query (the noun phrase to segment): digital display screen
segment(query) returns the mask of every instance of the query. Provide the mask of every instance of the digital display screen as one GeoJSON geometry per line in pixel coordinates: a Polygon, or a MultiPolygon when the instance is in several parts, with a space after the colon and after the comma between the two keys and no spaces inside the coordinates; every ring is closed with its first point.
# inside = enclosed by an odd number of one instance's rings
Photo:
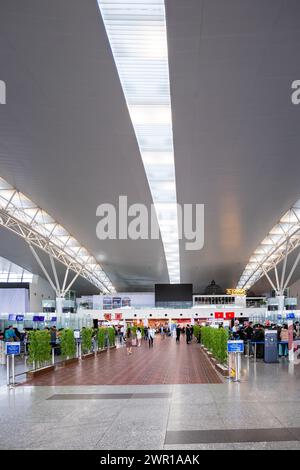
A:
{"type": "Polygon", "coordinates": [[[193,288],[192,284],[155,284],[155,302],[192,302],[193,296],[193,288]]]}
{"type": "Polygon", "coordinates": [[[24,320],[24,315],[17,315],[16,317],[16,321],[19,322],[25,321],[24,320]]]}
{"type": "Polygon", "coordinates": [[[16,315],[14,314],[9,314],[8,319],[10,321],[16,321],[16,315]]]}

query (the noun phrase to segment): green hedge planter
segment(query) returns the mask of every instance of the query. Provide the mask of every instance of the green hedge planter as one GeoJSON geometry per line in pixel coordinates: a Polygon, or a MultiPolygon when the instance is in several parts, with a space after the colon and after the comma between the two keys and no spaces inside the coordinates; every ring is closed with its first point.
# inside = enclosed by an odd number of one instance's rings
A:
{"type": "Polygon", "coordinates": [[[60,340],[61,354],[64,357],[70,358],[74,357],[76,352],[76,348],[73,330],[69,329],[65,329],[60,332],[60,337],[59,335],[60,340]]]}
{"type": "Polygon", "coordinates": [[[227,359],[227,350],[228,332],[223,328],[201,327],[201,341],[204,346],[212,353],[214,357],[220,361],[221,363],[225,363],[227,359]]]}
{"type": "Polygon", "coordinates": [[[108,336],[109,346],[111,347],[115,346],[115,332],[114,328],[110,327],[108,327],[108,336]]]}
{"type": "Polygon", "coordinates": [[[92,348],[92,344],[93,330],[92,328],[82,328],[81,333],[81,340],[82,352],[85,353],[89,352],[92,348]]]}
{"type": "Polygon", "coordinates": [[[45,363],[51,360],[50,332],[47,330],[43,330],[39,331],[30,331],[29,334],[29,348],[28,346],[29,357],[28,359],[30,363],[34,363],[40,366],[45,363]]]}
{"type": "Polygon", "coordinates": [[[200,326],[195,324],[193,327],[193,333],[195,337],[196,338],[198,343],[202,342],[201,341],[201,328],[200,326]]]}
{"type": "Polygon", "coordinates": [[[105,341],[107,333],[107,328],[105,327],[101,327],[98,329],[97,338],[98,348],[100,349],[104,349],[105,345],[105,341]]]}

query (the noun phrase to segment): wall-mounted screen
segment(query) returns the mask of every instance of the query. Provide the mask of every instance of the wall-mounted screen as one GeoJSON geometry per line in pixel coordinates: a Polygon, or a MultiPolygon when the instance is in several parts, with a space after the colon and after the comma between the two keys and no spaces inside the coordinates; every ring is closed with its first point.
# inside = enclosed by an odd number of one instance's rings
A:
{"type": "Polygon", "coordinates": [[[192,302],[193,298],[193,288],[192,284],[155,284],[155,303],[160,302],[192,302]]]}

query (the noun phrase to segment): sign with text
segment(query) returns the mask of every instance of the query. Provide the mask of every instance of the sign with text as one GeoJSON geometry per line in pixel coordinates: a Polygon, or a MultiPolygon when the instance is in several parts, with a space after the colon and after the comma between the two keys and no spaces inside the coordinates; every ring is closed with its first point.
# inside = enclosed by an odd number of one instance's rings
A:
{"type": "Polygon", "coordinates": [[[226,295],[230,295],[234,296],[232,295],[242,296],[246,295],[246,289],[235,289],[229,288],[231,289],[226,289],[226,295]]]}
{"type": "Polygon", "coordinates": [[[228,340],[227,345],[227,349],[228,353],[243,353],[244,351],[244,342],[241,340],[228,340]]]}
{"type": "Polygon", "coordinates": [[[286,319],[289,320],[295,319],[295,314],[293,313],[287,313],[286,315],[286,319]]]}
{"type": "Polygon", "coordinates": [[[19,355],[20,353],[20,342],[6,342],[5,345],[5,354],[8,355],[19,355]]]}

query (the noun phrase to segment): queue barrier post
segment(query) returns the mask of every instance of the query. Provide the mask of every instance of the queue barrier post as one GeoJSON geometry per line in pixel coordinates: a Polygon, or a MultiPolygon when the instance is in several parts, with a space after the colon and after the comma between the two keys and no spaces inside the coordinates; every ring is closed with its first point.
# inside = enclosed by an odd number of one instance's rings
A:
{"type": "Polygon", "coordinates": [[[13,354],[11,355],[7,355],[7,363],[6,361],[7,367],[7,386],[14,386],[15,384],[15,355],[13,354]],[[10,359],[11,356],[11,361],[10,359]],[[10,374],[11,371],[11,376],[10,374]]]}
{"type": "Polygon", "coordinates": [[[10,362],[9,355],[7,355],[6,358],[7,374],[7,386],[11,385],[10,384],[10,362]]]}
{"type": "Polygon", "coordinates": [[[15,385],[15,356],[13,353],[12,358],[12,385],[15,385]]]}
{"type": "Polygon", "coordinates": [[[241,353],[237,352],[233,354],[235,354],[235,382],[240,382],[240,371],[241,353]]]}
{"type": "Polygon", "coordinates": [[[231,379],[235,382],[240,382],[241,359],[241,353],[244,353],[244,341],[242,340],[228,340],[227,344],[228,360],[230,375],[229,379],[231,379]],[[234,372],[234,377],[232,377],[232,372],[234,372]]]}

